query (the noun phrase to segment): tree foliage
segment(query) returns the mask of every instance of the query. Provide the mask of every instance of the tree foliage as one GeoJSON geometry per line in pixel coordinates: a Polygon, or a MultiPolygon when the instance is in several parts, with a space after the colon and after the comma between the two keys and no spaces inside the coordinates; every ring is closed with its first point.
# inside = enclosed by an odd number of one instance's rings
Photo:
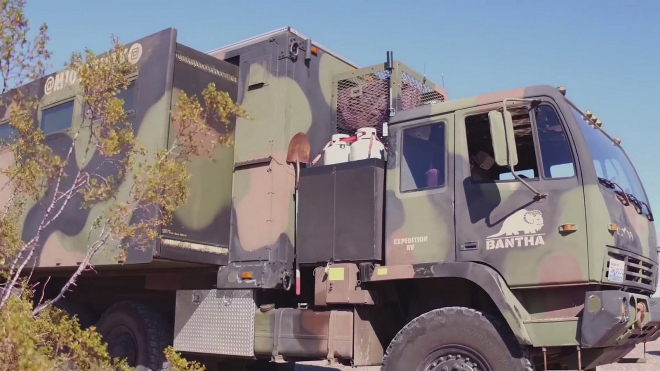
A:
{"type": "MultiPolygon", "coordinates": [[[[27,370],[60,369],[71,363],[79,370],[120,370],[129,367],[121,363],[111,364],[101,339],[93,328],[81,330],[77,321],[51,305],[70,291],[83,272],[93,269],[92,261],[101,250],[108,248],[122,260],[128,248],[145,247],[158,236],[158,228],[170,222],[175,210],[187,202],[189,176],[185,166],[193,157],[208,156],[216,146],[229,144],[230,138],[210,127],[209,122],[228,124],[229,116],[249,117],[225,92],[218,91],[212,83],[202,93],[203,104],[197,97],[182,93],[172,118],[176,133],[175,142],[167,149],[150,152],[142,146],[124,110],[124,101],[117,96],[129,84],[136,67],[127,60],[121,43],[113,38],[111,49],[99,57],[90,50],[73,54],[65,66],[78,77],[72,87],[82,110],[81,125],[74,127],[69,134],[71,142],[63,152],[58,148],[58,154],[48,145],[36,119],[38,97],[23,84],[44,76],[50,53],[47,48],[47,25],[42,25],[33,40],[28,40],[29,24],[23,13],[26,0],[1,0],[0,19],[3,35],[0,45],[0,71],[3,82],[5,117],[13,134],[0,149],[11,153],[13,161],[0,169],[0,277],[4,282],[0,292],[0,354],[0,370],[27,370]],[[100,210],[87,234],[86,256],[54,299],[48,300],[37,299],[39,288],[30,288],[27,278],[33,273],[35,252],[44,239],[44,233],[76,201],[83,208],[100,210]],[[22,223],[27,210],[39,209],[38,224],[30,238],[23,239],[22,223]]],[[[171,348],[165,353],[176,370],[201,370],[201,366],[184,361],[171,348]]]]}
{"type": "Polygon", "coordinates": [[[82,331],[76,317],[72,318],[60,309],[49,307],[34,316],[29,292],[25,291],[22,297],[12,296],[0,313],[0,370],[40,371],[45,370],[63,370],[70,369],[72,365],[78,370],[89,370],[126,371],[131,369],[123,360],[112,361],[109,356],[99,334],[92,327],[82,331]]]}

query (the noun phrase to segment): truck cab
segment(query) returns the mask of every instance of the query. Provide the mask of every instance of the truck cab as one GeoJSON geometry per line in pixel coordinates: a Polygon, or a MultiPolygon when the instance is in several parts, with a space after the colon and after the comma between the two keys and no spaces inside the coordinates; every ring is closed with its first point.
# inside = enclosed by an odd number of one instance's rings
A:
{"type": "Polygon", "coordinates": [[[657,271],[656,234],[649,202],[639,178],[617,139],[610,137],[591,113],[582,112],[554,87],[538,86],[448,102],[401,113],[390,123],[387,188],[386,253],[388,264],[408,264],[447,261],[479,262],[498,270],[511,288],[553,287],[595,284],[623,288],[627,291],[648,294],[655,290],[657,271]],[[420,243],[401,243],[416,238],[420,243]]]}
{"type": "MultiPolygon", "coordinates": [[[[566,89],[547,86],[535,86],[440,103],[399,113],[389,122],[385,218],[385,266],[375,268],[374,281],[411,277],[461,277],[487,290],[521,343],[531,344],[538,354],[542,348],[549,349],[544,356],[567,365],[579,366],[565,357],[577,348],[584,366],[601,364],[625,355],[637,342],[657,338],[658,312],[650,315],[653,305],[650,298],[657,286],[657,241],[652,212],[642,183],[621,145],[621,140],[605,133],[600,120],[590,112],[582,111],[566,97],[566,89]],[[475,271],[488,271],[493,279],[489,286],[475,271]],[[504,293],[501,306],[498,302],[496,290],[504,293]]],[[[420,299],[424,308],[441,307],[444,299],[420,299]]]]}

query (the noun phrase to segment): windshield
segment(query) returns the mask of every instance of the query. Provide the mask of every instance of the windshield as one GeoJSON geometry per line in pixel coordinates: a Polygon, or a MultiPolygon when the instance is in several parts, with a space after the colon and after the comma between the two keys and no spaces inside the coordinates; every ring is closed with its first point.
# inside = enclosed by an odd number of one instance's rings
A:
{"type": "Polygon", "coordinates": [[[607,187],[617,190],[625,192],[630,198],[638,200],[644,204],[645,212],[650,212],[647,199],[641,182],[635,171],[633,166],[621,147],[614,144],[610,138],[602,132],[593,126],[589,125],[582,113],[571,104],[572,112],[584,136],[592,155],[596,172],[601,184],[607,187]]]}

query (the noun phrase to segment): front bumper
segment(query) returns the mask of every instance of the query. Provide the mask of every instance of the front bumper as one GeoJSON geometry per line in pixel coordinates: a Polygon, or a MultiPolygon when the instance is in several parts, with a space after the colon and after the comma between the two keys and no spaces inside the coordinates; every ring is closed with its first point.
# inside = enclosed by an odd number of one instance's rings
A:
{"type": "Polygon", "coordinates": [[[581,332],[580,343],[582,348],[595,348],[616,346],[653,341],[660,337],[660,298],[652,298],[647,296],[612,290],[614,291],[590,291],[585,294],[585,303],[580,328],[581,332]]]}

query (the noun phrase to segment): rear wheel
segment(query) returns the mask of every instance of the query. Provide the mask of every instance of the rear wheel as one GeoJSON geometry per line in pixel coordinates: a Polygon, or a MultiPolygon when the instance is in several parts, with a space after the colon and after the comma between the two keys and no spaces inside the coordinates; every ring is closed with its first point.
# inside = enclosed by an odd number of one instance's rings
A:
{"type": "Polygon", "coordinates": [[[169,327],[160,315],[145,305],[133,302],[121,302],[108,309],[97,323],[97,330],[103,337],[103,341],[108,344],[107,350],[111,358],[125,359],[129,365],[139,371],[153,371],[162,370],[166,363],[164,352],[165,348],[170,344],[171,331],[168,332],[169,327]]]}
{"type": "Polygon", "coordinates": [[[456,307],[450,307],[430,311],[416,318],[404,327],[391,342],[386,352],[381,370],[386,371],[446,371],[460,370],[469,371],[534,371],[526,351],[498,321],[473,309],[456,307]]]}

